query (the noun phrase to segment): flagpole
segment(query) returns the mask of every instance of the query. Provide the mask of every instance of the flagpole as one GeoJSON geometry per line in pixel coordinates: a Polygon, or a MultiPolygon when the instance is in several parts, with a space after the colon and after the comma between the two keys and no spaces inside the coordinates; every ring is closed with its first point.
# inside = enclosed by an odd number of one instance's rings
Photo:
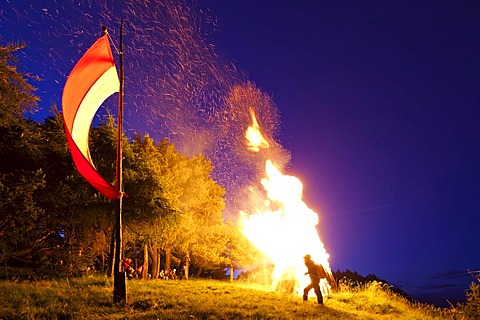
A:
{"type": "Polygon", "coordinates": [[[123,172],[122,153],[123,121],[123,109],[124,87],[123,45],[123,19],[122,17],[120,27],[119,58],[119,77],[120,83],[118,103],[118,132],[117,143],[116,166],[116,188],[120,191],[120,196],[118,200],[118,206],[116,211],[115,238],[116,243],[115,248],[114,277],[114,281],[113,302],[116,303],[125,305],[127,300],[126,287],[126,275],[123,266],[122,218],[122,213],[123,187],[122,170],[123,172]]]}

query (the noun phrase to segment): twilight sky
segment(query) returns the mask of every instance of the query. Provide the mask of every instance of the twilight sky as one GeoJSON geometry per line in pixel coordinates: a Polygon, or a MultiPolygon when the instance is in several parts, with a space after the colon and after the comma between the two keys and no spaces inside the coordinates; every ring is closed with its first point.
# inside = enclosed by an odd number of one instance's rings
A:
{"type": "Polygon", "coordinates": [[[364,275],[371,273],[394,283],[412,295],[446,298],[464,297],[465,290],[473,279],[466,271],[480,269],[478,250],[480,246],[480,44],[480,4],[473,1],[446,2],[441,1],[217,1],[199,1],[217,14],[219,31],[214,41],[219,51],[235,60],[237,65],[263,90],[271,94],[281,113],[282,125],[281,143],[292,153],[290,172],[303,180],[306,202],[320,214],[322,239],[331,255],[332,269],[351,269],[364,275]]]}
{"type": "MultiPolygon", "coordinates": [[[[467,270],[480,270],[478,250],[480,246],[480,59],[480,4],[474,1],[265,1],[197,0],[196,7],[216,18],[215,31],[208,35],[221,59],[231,60],[263,91],[271,95],[281,115],[280,143],[292,153],[288,173],[299,177],[304,184],[305,202],[319,214],[321,238],[331,256],[330,263],[333,270],[352,270],[364,275],[372,273],[398,286],[414,297],[429,297],[429,301],[462,300],[472,279],[467,270]]],[[[37,94],[42,98],[40,115],[46,115],[52,101],[59,104],[64,81],[75,60],[95,38],[82,35],[95,33],[105,18],[97,18],[89,11],[94,5],[87,0],[75,9],[83,15],[65,15],[67,5],[60,1],[37,2],[4,0],[0,13],[0,33],[4,40],[23,40],[27,43],[26,56],[21,62],[26,70],[44,77],[37,94]],[[76,36],[67,46],[62,42],[72,34],[76,36]],[[74,25],[81,18],[92,25],[74,25]],[[77,51],[76,56],[67,54],[73,48],[77,51]]]]}

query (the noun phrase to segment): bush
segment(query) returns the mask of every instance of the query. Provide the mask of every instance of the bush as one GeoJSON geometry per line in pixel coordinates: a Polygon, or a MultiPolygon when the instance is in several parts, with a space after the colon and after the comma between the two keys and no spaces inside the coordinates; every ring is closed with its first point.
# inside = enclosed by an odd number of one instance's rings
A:
{"type": "MultiPolygon", "coordinates": [[[[480,319],[480,284],[472,282],[468,291],[466,295],[466,304],[459,304],[457,308],[459,312],[458,313],[460,317],[459,319],[480,319]]],[[[477,281],[480,282],[480,276],[477,276],[477,281]]]]}

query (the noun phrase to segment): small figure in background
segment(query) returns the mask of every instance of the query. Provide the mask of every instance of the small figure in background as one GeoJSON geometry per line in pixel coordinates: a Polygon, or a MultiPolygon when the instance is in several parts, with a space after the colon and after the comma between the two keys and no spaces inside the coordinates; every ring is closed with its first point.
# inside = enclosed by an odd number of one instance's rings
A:
{"type": "Polygon", "coordinates": [[[131,280],[134,276],[134,270],[132,266],[132,259],[128,258],[126,258],[123,260],[123,264],[124,270],[126,273],[128,279],[131,280]]]}
{"type": "Polygon", "coordinates": [[[189,265],[190,259],[188,253],[185,257],[183,266],[181,271],[181,275],[180,279],[183,280],[188,280],[189,272],[189,265]]]}

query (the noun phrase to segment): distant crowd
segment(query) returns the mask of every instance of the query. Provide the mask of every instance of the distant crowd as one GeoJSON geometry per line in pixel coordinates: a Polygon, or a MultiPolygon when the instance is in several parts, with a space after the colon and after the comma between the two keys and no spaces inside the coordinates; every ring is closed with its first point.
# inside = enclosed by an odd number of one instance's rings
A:
{"type": "MultiPolygon", "coordinates": [[[[140,266],[136,268],[134,268],[132,259],[128,258],[127,258],[123,260],[123,264],[124,270],[125,271],[128,278],[129,279],[140,278],[142,277],[143,269],[143,265],[140,266]]],[[[177,279],[177,271],[174,267],[168,271],[162,269],[159,274],[159,279],[166,280],[173,280],[177,279]]],[[[151,276],[149,273],[149,278],[151,278],[151,276]]],[[[186,277],[182,277],[180,278],[184,278],[186,277]]]]}

